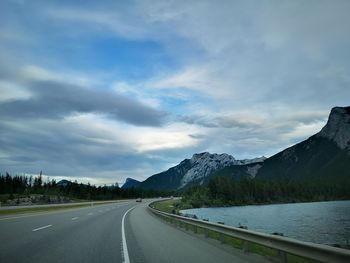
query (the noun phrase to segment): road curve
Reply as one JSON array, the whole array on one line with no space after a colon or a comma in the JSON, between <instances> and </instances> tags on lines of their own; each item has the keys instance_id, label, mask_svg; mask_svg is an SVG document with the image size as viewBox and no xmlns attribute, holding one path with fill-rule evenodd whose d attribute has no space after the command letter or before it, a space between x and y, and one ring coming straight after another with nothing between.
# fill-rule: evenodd
<instances>
[{"instance_id":1,"label":"road curve","mask_svg":"<svg viewBox=\"0 0 350 263\"><path fill-rule=\"evenodd\" d=\"M193 263L232 262L238 263L249 262L268 262L264 258L257 256L244 254L240 251L221 244L217 241L200 236L174 227L168 224L161 219L151 213L147 208L148 202L134 208L127 216L126 231L126 239L129 245L129 255L131 263L139 263L144 262L148 263L161 262L186 262Z\"/></svg>"},{"instance_id":2,"label":"road curve","mask_svg":"<svg viewBox=\"0 0 350 263\"><path fill-rule=\"evenodd\" d=\"M117 203L52 212L44 214L17 216L8 218L0 217L0 263L6 263L27 262L31 263L50 262L129 262L133 263L140 262L151 263L166 262L266 262L263 258L248 255L219 243L219 242L186 232L169 225L154 215L147 208L147 204L151 201L146 201L140 204L133 202ZM121 228L124 217L124 230Z\"/></svg>"}]
</instances>

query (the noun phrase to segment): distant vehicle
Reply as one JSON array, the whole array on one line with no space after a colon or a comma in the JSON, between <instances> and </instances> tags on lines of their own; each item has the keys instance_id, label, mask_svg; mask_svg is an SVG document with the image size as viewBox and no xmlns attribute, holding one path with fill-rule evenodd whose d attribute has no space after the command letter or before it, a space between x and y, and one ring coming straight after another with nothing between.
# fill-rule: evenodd
<instances>
[{"instance_id":1,"label":"distant vehicle","mask_svg":"<svg viewBox=\"0 0 350 263\"><path fill-rule=\"evenodd\" d=\"M136 201L137 202L142 202L142 199L141 198L137 198Z\"/></svg>"}]
</instances>

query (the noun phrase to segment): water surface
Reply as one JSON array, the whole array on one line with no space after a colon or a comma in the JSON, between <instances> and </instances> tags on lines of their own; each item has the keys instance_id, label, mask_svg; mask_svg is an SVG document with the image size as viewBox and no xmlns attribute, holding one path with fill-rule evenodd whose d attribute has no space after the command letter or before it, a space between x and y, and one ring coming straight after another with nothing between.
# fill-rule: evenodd
<instances>
[{"instance_id":1,"label":"water surface","mask_svg":"<svg viewBox=\"0 0 350 263\"><path fill-rule=\"evenodd\" d=\"M246 226L252 230L267 233L277 232L282 233L286 236L306 241L317 243L332 245L336 244L345 245L350 241L350 201L333 201L329 202L296 203L288 204L257 205L217 208L205 208L182 210L183 213L193 214L202 219L208 219L213 222L223 222L227 225L236 227L240 225Z\"/></svg>"}]
</instances>

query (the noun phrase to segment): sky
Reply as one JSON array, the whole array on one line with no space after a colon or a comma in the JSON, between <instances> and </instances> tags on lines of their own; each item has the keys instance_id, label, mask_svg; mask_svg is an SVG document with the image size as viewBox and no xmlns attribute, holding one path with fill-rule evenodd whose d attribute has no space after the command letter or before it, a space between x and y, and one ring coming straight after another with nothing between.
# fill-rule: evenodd
<instances>
[{"instance_id":1,"label":"sky","mask_svg":"<svg viewBox=\"0 0 350 263\"><path fill-rule=\"evenodd\" d=\"M23 174L38 174L41 170L45 176L58 180L63 178L98 185L124 182L127 177L144 180L153 174L163 171L198 152L227 153L238 159L270 156L317 133L325 124L331 108L335 106L348 106L350 101L350 0L271 1L204 1L116 1L71 1L1 0L0 5L0 173Z\"/></svg>"}]
</instances>

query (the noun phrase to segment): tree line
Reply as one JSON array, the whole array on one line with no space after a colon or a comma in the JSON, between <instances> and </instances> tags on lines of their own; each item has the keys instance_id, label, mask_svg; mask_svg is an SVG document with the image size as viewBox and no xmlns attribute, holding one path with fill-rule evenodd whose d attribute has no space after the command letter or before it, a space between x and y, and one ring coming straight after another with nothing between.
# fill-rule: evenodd
<instances>
[{"instance_id":1,"label":"tree line","mask_svg":"<svg viewBox=\"0 0 350 263\"><path fill-rule=\"evenodd\" d=\"M0 195L6 196L6 198L12 199L18 196L29 196L33 194L36 194L48 196L57 196L64 197L67 199L101 200L107 200L129 198L140 198L166 196L170 194L170 193L149 190L145 190L137 188L121 189L117 183L111 186L98 186L87 184L78 183L77 181L72 182L68 181L64 183L60 183L53 179L51 180L43 180L41 173L37 176L11 175L7 173L4 175L0 174Z\"/></svg>"},{"instance_id":2,"label":"tree line","mask_svg":"<svg viewBox=\"0 0 350 263\"><path fill-rule=\"evenodd\" d=\"M194 186L184 191L182 202L185 207L221 206L243 205L252 204L286 203L295 202L321 201L336 200L350 200L350 181L335 182L323 181L295 181L288 179L277 181L273 181L253 179L248 178L236 179L226 176L217 176L210 179L206 186Z\"/></svg>"}]
</instances>

